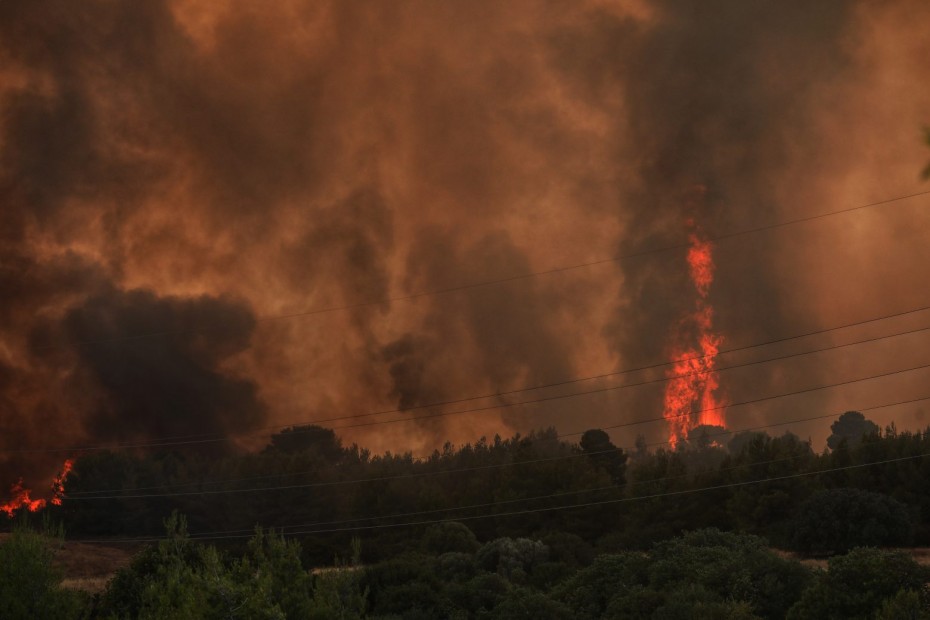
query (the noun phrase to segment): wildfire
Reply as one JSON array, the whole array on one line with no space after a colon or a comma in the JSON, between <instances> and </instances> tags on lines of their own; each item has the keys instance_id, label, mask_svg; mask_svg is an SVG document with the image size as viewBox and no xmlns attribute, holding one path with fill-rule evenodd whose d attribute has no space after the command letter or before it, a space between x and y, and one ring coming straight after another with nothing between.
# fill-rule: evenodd
<instances>
[{"instance_id":1,"label":"wildfire","mask_svg":"<svg viewBox=\"0 0 930 620\"><path fill-rule=\"evenodd\" d=\"M31 495L32 491L23 485L23 479L21 478L10 488L11 499L0 506L0 512L5 512L11 519L17 510L24 509L34 512L46 507L46 499L32 499ZM66 459L63 464L61 470L55 477L51 485L53 496L50 501L52 505L61 505L64 491L64 482L73 467L73 459Z\"/></svg>"},{"instance_id":2,"label":"wildfire","mask_svg":"<svg viewBox=\"0 0 930 620\"><path fill-rule=\"evenodd\" d=\"M707 298L714 274L712 244L704 237L694 221L689 219L687 223L689 230L689 249L687 255L690 279L696 293L695 309L683 317L678 323L670 339L671 358L675 361L665 374L670 379L665 390L663 415L669 424L669 441L673 448L682 440L687 438L689 431L700 425L725 426L724 401L715 395L719 385L719 378L716 369L716 356L724 339L713 331L713 309Z\"/></svg>"},{"instance_id":3,"label":"wildfire","mask_svg":"<svg viewBox=\"0 0 930 620\"><path fill-rule=\"evenodd\" d=\"M58 506L62 505L62 498L64 494L64 482L73 467L73 459L66 459L59 474L54 479L52 484L53 496L51 500L51 504Z\"/></svg>"},{"instance_id":4,"label":"wildfire","mask_svg":"<svg viewBox=\"0 0 930 620\"><path fill-rule=\"evenodd\" d=\"M10 490L12 497L10 501L0 506L0 511L5 512L11 519L17 510L24 508L30 511L35 512L46 505L46 500L42 499L32 499L30 490L24 487L22 477L17 482L12 485Z\"/></svg>"}]
</instances>

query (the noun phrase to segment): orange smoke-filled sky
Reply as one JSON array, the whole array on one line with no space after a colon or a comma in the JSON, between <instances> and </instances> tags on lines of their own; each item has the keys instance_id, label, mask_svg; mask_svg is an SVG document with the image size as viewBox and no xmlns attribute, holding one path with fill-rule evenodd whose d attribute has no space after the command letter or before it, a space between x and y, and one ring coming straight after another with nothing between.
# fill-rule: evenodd
<instances>
[{"instance_id":1,"label":"orange smoke-filled sky","mask_svg":"<svg viewBox=\"0 0 930 620\"><path fill-rule=\"evenodd\" d=\"M213 0L63 1L11 0L0 3L0 478L40 486L60 467L63 454L22 450L218 433L245 447L262 445L268 426L405 408L414 422L344 428L339 435L375 450L428 451L447 440L461 442L552 425L566 433L662 415L661 383L502 409L436 417L455 408L423 405L618 371L665 360L674 324L695 303L686 265L688 216L711 238L928 190L919 173L930 157L920 133L930 121L930 6L920 1L718 2L592 0L585 2L510 1L354 3L294 0L265 4ZM725 350L930 305L926 290L930 196L719 240L708 301ZM720 385L731 403L925 365L927 333L915 334L720 373ZM727 410L727 424L736 429L922 397L930 372L924 369ZM720 357L718 367L923 327L928 312ZM927 425L927 402L865 412L875 422L913 429ZM618 385L615 378L460 404L466 408ZM666 438L664 423L614 430L617 444ZM830 421L788 427L822 447ZM431 295L416 294L551 270L543 275ZM699 207L687 206L695 185L707 188Z\"/></svg>"}]
</instances>

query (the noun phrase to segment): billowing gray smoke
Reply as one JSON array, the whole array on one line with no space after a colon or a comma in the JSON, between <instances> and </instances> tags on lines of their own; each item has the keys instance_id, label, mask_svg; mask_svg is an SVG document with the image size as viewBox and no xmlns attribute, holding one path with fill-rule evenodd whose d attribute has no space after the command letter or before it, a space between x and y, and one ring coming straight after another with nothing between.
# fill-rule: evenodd
<instances>
[{"instance_id":1,"label":"billowing gray smoke","mask_svg":"<svg viewBox=\"0 0 930 620\"><path fill-rule=\"evenodd\" d=\"M918 134L930 105L923 32L930 10L923 2L717 2L615 0L357 3L285 0L272 6L205 0L102 1L6 0L0 8L0 450L220 432L243 446L261 446L261 427L395 408L415 421L338 431L373 449L428 451L444 440L463 441L553 424L566 432L658 415L661 385L455 416L434 403L605 373L666 358L669 330L691 304L683 248L607 263L610 257L683 244L689 217L710 237L914 191L924 156ZM727 344L739 345L920 305L920 269L928 250L916 236L927 216L902 202L897 219L863 212L852 219L731 238L716 245L717 276L709 298ZM723 376L723 387L736 400L824 376L870 373L874 351ZM7 451L0 456L0 484L23 473L39 488L63 455ZM462 403L462 408L507 404L610 385L604 380ZM661 439L664 428L653 424L614 438L621 444L638 432ZM758 410L758 420L784 419L781 410ZM913 377L887 394L921 383ZM806 400L817 411L833 401ZM842 276L854 265L858 282Z\"/></svg>"},{"instance_id":2,"label":"billowing gray smoke","mask_svg":"<svg viewBox=\"0 0 930 620\"><path fill-rule=\"evenodd\" d=\"M773 191L784 176L787 163L803 161L815 171L817 151L798 148L820 117L808 107L820 87L842 73L849 60L843 31L849 26L853 3L722 2L710 9L697 3L673 1L652 3L660 19L646 27L634 21L602 14L560 39L558 47L566 72L578 77L582 88L594 95L619 82L630 121L625 131L636 152L629 164L636 169L635 181L626 186L618 216L627 222L617 254L636 254L667 246L678 249L621 261L620 309L603 333L630 368L669 359L670 327L694 306L693 291L684 268L689 221L711 238L779 222L793 209L775 203ZM709 298L716 312L715 321L725 335L724 349L805 331L806 321L784 305L787 295L779 276L786 264L777 258L785 246L778 232L724 240L715 245L716 281ZM739 379L737 400L773 391L765 372ZM655 413L655 394L643 391L633 407L644 414Z\"/></svg>"}]
</instances>

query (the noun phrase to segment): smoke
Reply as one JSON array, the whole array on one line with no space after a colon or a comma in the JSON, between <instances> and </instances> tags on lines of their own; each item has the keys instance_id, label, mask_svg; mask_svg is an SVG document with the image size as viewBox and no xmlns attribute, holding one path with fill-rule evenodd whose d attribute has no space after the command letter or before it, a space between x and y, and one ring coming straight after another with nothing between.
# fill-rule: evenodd
<instances>
[{"instance_id":1,"label":"smoke","mask_svg":"<svg viewBox=\"0 0 930 620\"><path fill-rule=\"evenodd\" d=\"M688 307L685 218L692 217L710 237L914 191L924 156L919 131L930 105L922 24L930 15L921 2L720 2L713 9L685 1L494 2L358 4L289 0L268 8L246 3L185 0L65 3L21 0L0 3L0 383L3 449L216 432L260 446L258 427L395 408L410 409L416 423L345 429L342 437L378 449L426 451L445 439L459 441L553 424L566 433L660 414L661 386L439 418L451 408L423 406L665 360L670 328ZM731 239L715 245L716 279L708 295L726 348L920 305L920 269L928 252L914 231L926 222L917 202L889 211ZM859 357L832 358L720 376L733 401L818 380L879 371L882 348ZM416 295L664 247L681 248L597 266L433 295ZM50 477L61 462L6 453L0 475ZM782 420L785 411L759 408L753 421ZM819 412L835 403L832 395L798 405ZM660 437L660 426L632 430ZM907 345L898 355L914 357L918 347ZM473 404L510 403L512 395ZM569 387L526 396L562 395ZM858 283L844 276L852 264Z\"/></svg>"},{"instance_id":2,"label":"smoke","mask_svg":"<svg viewBox=\"0 0 930 620\"><path fill-rule=\"evenodd\" d=\"M691 302L685 277L686 220L693 219L714 237L830 209L841 203L822 194L825 167L837 161L835 152L827 154L816 139L825 119L846 105L827 110L823 93L853 88L869 78L857 63L859 20L875 17L853 3L716 3L712 12L694 2L651 2L655 12L648 26L602 13L560 41L567 72L581 76L590 92L601 92L607 84L620 82L631 122L624 128L637 153L626 160L637 169L637 179L627 185L620 216L627 224L621 237L620 253L636 253L658 247L679 247L663 257L623 261L619 311L604 331L619 358L634 366L669 358L669 327ZM836 256L816 256L816 248L836 247L843 222L814 237L806 230L766 233L722 241L717 257L718 275L710 297L725 339L724 349L805 331L816 314L837 317L836 311L823 312L823 284L799 283L798 271L810 272L812 263L837 266ZM737 374L729 383L740 401L784 389L777 370ZM793 363L813 384L835 373L837 365L817 359ZM839 316L860 318L882 313L887 306L853 295L855 312ZM839 143L857 128L848 125L830 136ZM739 427L749 424L745 410L734 413ZM653 396L644 393L637 406L650 407ZM865 200L849 197L848 207ZM696 201L695 186L705 195ZM911 178L900 187L915 187Z\"/></svg>"},{"instance_id":3,"label":"smoke","mask_svg":"<svg viewBox=\"0 0 930 620\"><path fill-rule=\"evenodd\" d=\"M455 292L435 301L415 332L409 332L385 346L382 352L392 380L391 394L401 409L422 408L417 414L422 427L434 429L434 441L443 441L449 422L437 425L429 414L437 409L424 406L473 395L501 393L519 386L535 386L562 381L573 376L571 347L561 330L560 312L569 301L531 278L472 290ZM497 265L507 265L517 273L529 273L531 265L505 232L487 236L470 245L459 247L449 231L432 229L424 232L411 253L407 270L412 290L438 290L447 282L475 283L492 279ZM501 418L518 428L525 423L541 426L558 423L558 419L543 415L518 415L508 409ZM478 437L488 416L473 415L473 419L457 423ZM457 408L487 406L487 402L477 401Z\"/></svg>"},{"instance_id":4,"label":"smoke","mask_svg":"<svg viewBox=\"0 0 930 620\"><path fill-rule=\"evenodd\" d=\"M689 304L685 266L687 218L692 218L713 237L777 221L783 216L771 197L798 138L810 132L804 106L811 86L833 78L847 62L842 35L852 6L849 2L822 2L813 7L799 3L719 3L712 12L688 2L655 2L657 18L647 29L601 19L593 27L610 31L598 38L614 40L624 47L615 56L618 64L599 68L617 75L627 87L624 100L636 122L629 127L631 141L639 147L635 164L639 178L624 201L622 217L629 222L620 248L628 252L675 245L681 249L659 260L623 262L624 281L620 296L629 306L612 328L618 353L646 360L663 359L661 336ZM784 294L771 272L782 265L771 258L775 247L770 236L758 235L752 239L755 249L719 257L719 287L714 287L714 304L734 341L752 341L786 323L785 311L780 307ZM706 196L696 198L695 185L705 188ZM591 72L596 83L607 79L597 71ZM573 49L583 41L580 33L570 44ZM739 320L748 313L752 322Z\"/></svg>"},{"instance_id":5,"label":"smoke","mask_svg":"<svg viewBox=\"0 0 930 620\"><path fill-rule=\"evenodd\" d=\"M226 359L248 348L255 321L247 306L230 300L208 297L189 298L159 297L148 290L110 291L94 296L67 312L61 324L65 336L77 353L83 389L89 383L98 385L103 396L83 420L88 435L105 440L144 440L151 437L210 435L232 435L253 429L263 423L264 411L258 400L255 383L226 375L221 366ZM37 334L34 342L55 341Z\"/></svg>"}]
</instances>

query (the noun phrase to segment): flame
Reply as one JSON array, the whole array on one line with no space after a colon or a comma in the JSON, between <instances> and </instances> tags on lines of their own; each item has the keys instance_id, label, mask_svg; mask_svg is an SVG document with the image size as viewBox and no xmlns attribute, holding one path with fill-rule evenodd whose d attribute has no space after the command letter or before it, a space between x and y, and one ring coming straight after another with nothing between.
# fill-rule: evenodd
<instances>
[{"instance_id":1,"label":"flame","mask_svg":"<svg viewBox=\"0 0 930 620\"><path fill-rule=\"evenodd\" d=\"M65 480L72 469L74 463L73 459L66 459L63 464L62 468L58 475L53 479L52 488L54 494L52 499L50 500L53 505L60 506L62 503L62 498L64 494L64 484Z\"/></svg>"},{"instance_id":2,"label":"flame","mask_svg":"<svg viewBox=\"0 0 930 620\"><path fill-rule=\"evenodd\" d=\"M46 500L42 499L31 499L31 491L23 486L23 480L21 477L17 482L12 485L10 491L12 499L6 503L0 506L0 511L4 512L11 518L18 509L25 508L33 513L46 505Z\"/></svg>"},{"instance_id":3,"label":"flame","mask_svg":"<svg viewBox=\"0 0 930 620\"><path fill-rule=\"evenodd\" d=\"M19 478L10 488L11 499L0 506L0 512L6 513L11 519L17 511L24 508L31 512L35 512L45 507L48 502L44 499L31 499L32 491L24 486L23 479ZM59 473L55 477L51 485L53 496L49 503L55 505L61 505L64 491L64 482L73 467L73 459L66 459Z\"/></svg>"},{"instance_id":4,"label":"flame","mask_svg":"<svg viewBox=\"0 0 930 620\"><path fill-rule=\"evenodd\" d=\"M699 304L706 301L710 286L713 281L714 266L712 254L712 247L710 242L699 237L695 231L689 235L690 246L687 255L687 261L689 265L690 276L699 296ZM689 225L695 226L692 220Z\"/></svg>"},{"instance_id":5,"label":"flame","mask_svg":"<svg viewBox=\"0 0 930 620\"><path fill-rule=\"evenodd\" d=\"M690 219L686 222L690 230L687 257L690 278L696 293L696 301L694 310L681 319L671 337L671 358L675 361L665 374L670 378L665 390L663 415L669 424L669 441L673 448L682 440L687 438L689 431L699 425L725 426L724 400L714 395L719 387L719 378L716 368L716 357L724 338L713 331L713 309L707 298L714 277L713 246L701 233L694 221Z\"/></svg>"}]
</instances>

